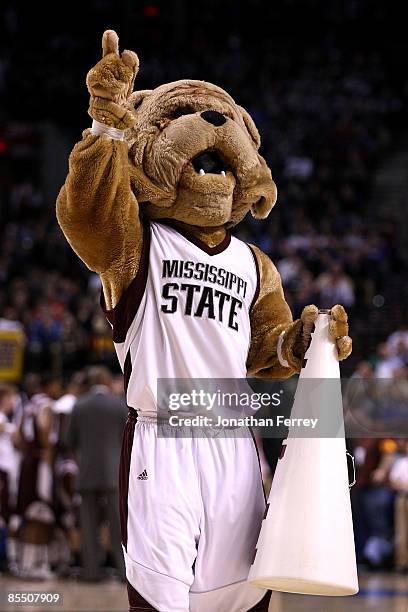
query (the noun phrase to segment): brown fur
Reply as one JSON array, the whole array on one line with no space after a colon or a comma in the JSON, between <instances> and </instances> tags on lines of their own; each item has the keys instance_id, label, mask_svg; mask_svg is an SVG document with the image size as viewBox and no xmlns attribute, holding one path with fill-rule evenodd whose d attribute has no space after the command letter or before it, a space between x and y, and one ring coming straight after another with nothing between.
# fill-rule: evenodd
<instances>
[{"instance_id":1,"label":"brown fur","mask_svg":"<svg viewBox=\"0 0 408 612\"><path fill-rule=\"evenodd\" d=\"M125 142L103 136L93 136L88 129L70 155L69 174L57 200L57 218L70 244L88 267L100 274L107 308L113 308L137 272L142 246L142 218L152 219L171 218L212 247L222 241L227 228L240 222L249 210L255 218L265 218L276 202L276 187L266 162L259 154L260 136L251 118L222 88L202 81L184 80L164 85L152 90L131 93L140 62L133 52L125 51L119 56L117 34L108 30L102 38L103 58L87 75L87 84L90 95L89 114L99 122L125 131ZM247 365L249 374L264 377L287 377L300 369L304 352L309 342L317 307L306 307L299 321L294 322L284 297L279 274L268 257L255 247L261 278L260 294L251 315L252 338ZM347 317L341 307L335 306L329 329L339 348L339 359L351 353L351 341L348 337ZM216 150L228 169L225 177L210 173L200 177L192 163L195 156L209 150ZM201 112L210 109L222 113L226 119L223 125L216 127L201 118ZM282 367L277 357L277 341L282 331L286 331L282 352L290 367Z\"/></svg>"}]
</instances>

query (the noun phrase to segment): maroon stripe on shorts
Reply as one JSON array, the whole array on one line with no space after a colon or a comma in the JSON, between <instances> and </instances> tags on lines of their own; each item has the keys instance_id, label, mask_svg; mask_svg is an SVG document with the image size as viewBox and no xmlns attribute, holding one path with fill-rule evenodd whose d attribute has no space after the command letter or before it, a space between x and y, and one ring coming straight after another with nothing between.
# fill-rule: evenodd
<instances>
[{"instance_id":1,"label":"maroon stripe on shorts","mask_svg":"<svg viewBox=\"0 0 408 612\"><path fill-rule=\"evenodd\" d=\"M248 612L268 612L270 600L271 599L272 591L267 591L265 595L255 606L251 608Z\"/></svg>"},{"instance_id":2,"label":"maroon stripe on shorts","mask_svg":"<svg viewBox=\"0 0 408 612\"><path fill-rule=\"evenodd\" d=\"M133 444L134 432L136 421L136 411L130 407L123 435L119 471L119 507L121 534L122 543L125 548L127 547L127 530L128 508L129 474L132 448Z\"/></svg>"},{"instance_id":3,"label":"maroon stripe on shorts","mask_svg":"<svg viewBox=\"0 0 408 612\"><path fill-rule=\"evenodd\" d=\"M267 499L263 480L262 473L260 457L257 442L255 436L255 435L251 427L247 428L249 429L255 448L256 453L258 462L260 476L263 492L265 503L266 504L267 503Z\"/></svg>"},{"instance_id":4,"label":"maroon stripe on shorts","mask_svg":"<svg viewBox=\"0 0 408 612\"><path fill-rule=\"evenodd\" d=\"M129 605L129 612L158 612L155 608L144 599L134 588L127 580L127 585Z\"/></svg>"},{"instance_id":5,"label":"maroon stripe on shorts","mask_svg":"<svg viewBox=\"0 0 408 612\"><path fill-rule=\"evenodd\" d=\"M9 481L8 473L0 469L0 516L7 522L10 514L9 510L9 492L8 479Z\"/></svg>"}]
</instances>

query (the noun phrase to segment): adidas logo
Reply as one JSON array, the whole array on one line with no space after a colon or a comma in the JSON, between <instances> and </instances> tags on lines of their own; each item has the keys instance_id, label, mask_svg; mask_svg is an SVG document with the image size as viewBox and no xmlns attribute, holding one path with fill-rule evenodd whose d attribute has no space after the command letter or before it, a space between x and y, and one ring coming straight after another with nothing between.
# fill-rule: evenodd
<instances>
[{"instance_id":1,"label":"adidas logo","mask_svg":"<svg viewBox=\"0 0 408 612\"><path fill-rule=\"evenodd\" d=\"M139 480L147 480L148 478L147 472L146 469L136 478Z\"/></svg>"}]
</instances>

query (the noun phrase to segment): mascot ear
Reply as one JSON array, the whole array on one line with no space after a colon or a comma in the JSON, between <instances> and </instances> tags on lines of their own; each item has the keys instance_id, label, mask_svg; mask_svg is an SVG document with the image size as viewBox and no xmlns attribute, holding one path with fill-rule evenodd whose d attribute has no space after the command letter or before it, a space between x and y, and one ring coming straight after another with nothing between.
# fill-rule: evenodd
<instances>
[{"instance_id":1,"label":"mascot ear","mask_svg":"<svg viewBox=\"0 0 408 612\"><path fill-rule=\"evenodd\" d=\"M242 107L238 106L241 113L247 130L257 149L259 149L261 140L259 133L256 127L254 122L248 112Z\"/></svg>"},{"instance_id":2,"label":"mascot ear","mask_svg":"<svg viewBox=\"0 0 408 612\"><path fill-rule=\"evenodd\" d=\"M266 162L262 156L258 156L262 167L262 174L268 176L268 179L261 185L258 193L259 197L257 201L251 206L251 213L254 218L263 219L267 217L277 201L277 188L275 183L272 178L270 170L267 166Z\"/></svg>"},{"instance_id":3,"label":"mascot ear","mask_svg":"<svg viewBox=\"0 0 408 612\"><path fill-rule=\"evenodd\" d=\"M256 203L252 205L251 209L251 213L254 218L259 219L265 219L269 214L276 202L277 198L277 189L273 180L269 190L268 195L260 197Z\"/></svg>"},{"instance_id":4,"label":"mascot ear","mask_svg":"<svg viewBox=\"0 0 408 612\"><path fill-rule=\"evenodd\" d=\"M132 93L129 97L127 101L127 105L131 106L133 109L137 109L137 107L141 104L143 100L151 94L152 90L139 90L141 91L136 91Z\"/></svg>"},{"instance_id":5,"label":"mascot ear","mask_svg":"<svg viewBox=\"0 0 408 612\"><path fill-rule=\"evenodd\" d=\"M259 219L265 219L269 214L276 202L277 198L277 190L276 185L272 179L271 173L265 162L264 158L258 155L258 157L262 167L262 174L268 176L269 174L269 180L265 181L261 187L258 200L251 206L251 213L254 218ZM259 149L261 141L259 133L254 122L248 112L243 107L239 106L238 107L241 114L246 128L257 150Z\"/></svg>"}]
</instances>

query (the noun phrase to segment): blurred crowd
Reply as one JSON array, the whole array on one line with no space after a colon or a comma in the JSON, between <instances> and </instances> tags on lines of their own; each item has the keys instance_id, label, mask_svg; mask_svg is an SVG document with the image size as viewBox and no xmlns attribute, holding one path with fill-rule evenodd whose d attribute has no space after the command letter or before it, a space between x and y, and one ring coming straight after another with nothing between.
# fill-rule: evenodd
<instances>
[{"instance_id":1,"label":"blurred crowd","mask_svg":"<svg viewBox=\"0 0 408 612\"><path fill-rule=\"evenodd\" d=\"M64 388L62 380L54 376L27 375L21 390L9 384L0 384L0 569L22 579L48 580L54 575L77 578L89 582L97 582L110 576L124 581L124 565L121 547L118 492L118 476L121 439L127 413L122 377L115 379L106 367L93 366L72 376Z\"/></svg>"},{"instance_id":2,"label":"blurred crowd","mask_svg":"<svg viewBox=\"0 0 408 612\"><path fill-rule=\"evenodd\" d=\"M407 90L399 53L398 22L391 24L386 2L355 0L325 3L321 0L266 2L208 2L197 11L193 2L121 3L120 17L114 0L71 3L69 12L48 15L45 21L37 6L5 2L0 9L0 330L17 321L25 331L24 382L16 388L5 385L0 388L1 563L16 575L47 577L50 571L74 573L82 563L85 578L98 579L97 568L87 566L87 553L98 535L102 542L101 564L115 566L118 577L123 575L106 526L115 490L98 495L78 486L79 442L69 433L67 416L82 397L87 401L103 387L113 403L124 399L109 327L99 306L100 282L73 254L55 221L54 200L45 187L44 125L53 125L72 145L89 124L85 78L87 70L99 59L100 35L106 27L118 28L123 45L139 52L142 67L135 86L144 89L183 77L206 79L226 88L252 115L262 136L262 152L270 165L279 191L278 204L267 221L261 223L248 217L235 231L241 238L258 244L276 263L295 318L309 302L324 308L341 302L350 314L354 352L342 372L366 380L406 381L408 372L408 332L406 270L394 218L381 216L374 207L373 183L377 169L407 127ZM408 567L408 447L396 436L354 438L350 445L356 457L357 483L352 490L358 559L372 567L394 566L403 571ZM29 470L32 459L44 480L44 499L22 500L19 491L22 469ZM81 501L86 500L85 524L96 507L100 530L89 543L81 540ZM106 365L114 373L95 385L87 366L97 363ZM406 415L405 386L399 386L392 410ZM376 419L375 400L367 408L370 418ZM387 45L387 29L392 26L394 45Z\"/></svg>"}]
</instances>

